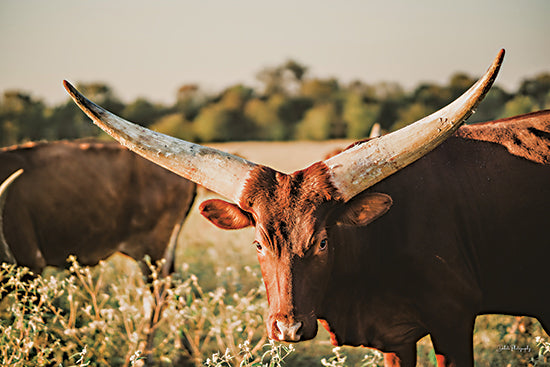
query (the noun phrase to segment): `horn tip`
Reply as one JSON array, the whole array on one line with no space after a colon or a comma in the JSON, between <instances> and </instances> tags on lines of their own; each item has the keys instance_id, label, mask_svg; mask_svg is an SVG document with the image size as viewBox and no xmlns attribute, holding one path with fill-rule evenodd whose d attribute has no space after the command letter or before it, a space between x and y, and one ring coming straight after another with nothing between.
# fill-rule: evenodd
<instances>
[{"instance_id":1,"label":"horn tip","mask_svg":"<svg viewBox=\"0 0 550 367\"><path fill-rule=\"evenodd\" d=\"M497 58L498 62L502 62L503 59L505 55L505 49L503 48L501 48L497 56Z\"/></svg>"},{"instance_id":2,"label":"horn tip","mask_svg":"<svg viewBox=\"0 0 550 367\"><path fill-rule=\"evenodd\" d=\"M69 94L74 95L76 90L76 89L69 81L65 80L63 80L63 85L66 90Z\"/></svg>"},{"instance_id":3,"label":"horn tip","mask_svg":"<svg viewBox=\"0 0 550 367\"><path fill-rule=\"evenodd\" d=\"M71 83L66 80L63 80L63 84L66 90L69 95L74 101L85 113L88 114L95 110L94 114L98 114L98 111L93 109L97 107L94 103L90 101L79 92Z\"/></svg>"},{"instance_id":4,"label":"horn tip","mask_svg":"<svg viewBox=\"0 0 550 367\"><path fill-rule=\"evenodd\" d=\"M498 70L502 64L504 60L505 53L505 49L503 47L498 53L489 69L493 69Z\"/></svg>"}]
</instances>

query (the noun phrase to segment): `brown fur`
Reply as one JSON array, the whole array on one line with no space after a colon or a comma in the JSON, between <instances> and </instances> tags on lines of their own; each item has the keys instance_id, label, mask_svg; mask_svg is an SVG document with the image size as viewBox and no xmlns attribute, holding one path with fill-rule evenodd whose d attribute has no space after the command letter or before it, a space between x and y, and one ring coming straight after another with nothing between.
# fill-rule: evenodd
<instances>
[{"instance_id":1,"label":"brown fur","mask_svg":"<svg viewBox=\"0 0 550 367\"><path fill-rule=\"evenodd\" d=\"M315 226L316 211L323 207L328 203L340 202L341 198L336 188L331 184L328 169L323 163L318 163L289 175L278 172L266 167L260 167L252 173L245 186L242 196L245 200L240 204L244 211L251 212L255 219L256 223L261 223L266 233L271 237L270 242L276 252L281 254L281 246L293 243L303 243L303 241L290 241L293 235L292 231L297 232L295 236L300 236L309 232L307 227ZM296 249L302 253L305 249ZM295 213L300 213L299 217Z\"/></svg>"},{"instance_id":2,"label":"brown fur","mask_svg":"<svg viewBox=\"0 0 550 367\"><path fill-rule=\"evenodd\" d=\"M119 250L139 261L147 254L155 261L163 258L174 226L183 221L193 201L195 190L194 184L136 155L117 144L85 140L87 141L35 142L0 149L0 181L5 180L11 173L20 168L24 168L24 173L12 186L7 198L3 215L5 237L18 263L39 272L47 265L64 266L68 254L75 254L82 263L92 265Z\"/></svg>"},{"instance_id":3,"label":"brown fur","mask_svg":"<svg viewBox=\"0 0 550 367\"><path fill-rule=\"evenodd\" d=\"M504 146L512 154L542 164L550 164L550 109L532 113L479 124L475 124L463 126L457 131L456 136L467 139L483 141L495 143Z\"/></svg>"}]
</instances>

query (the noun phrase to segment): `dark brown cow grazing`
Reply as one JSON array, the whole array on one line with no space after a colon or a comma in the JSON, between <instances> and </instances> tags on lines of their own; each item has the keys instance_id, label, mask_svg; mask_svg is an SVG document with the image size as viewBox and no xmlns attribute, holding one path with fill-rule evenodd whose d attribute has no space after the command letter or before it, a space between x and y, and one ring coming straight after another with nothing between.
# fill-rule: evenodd
<instances>
[{"instance_id":1,"label":"dark brown cow grazing","mask_svg":"<svg viewBox=\"0 0 550 367\"><path fill-rule=\"evenodd\" d=\"M17 263L39 274L46 265L65 267L68 255L74 254L83 265L93 265L119 251L141 262L146 254L154 262L163 258L167 258L166 271L173 269L174 246L168 246L173 231L181 225L193 203L196 185L146 160L115 143L91 142L68 142L34 143L0 149L0 182L4 181L10 174L21 168L25 171L10 188L3 212L3 235Z\"/></svg>"},{"instance_id":2,"label":"dark brown cow grazing","mask_svg":"<svg viewBox=\"0 0 550 367\"><path fill-rule=\"evenodd\" d=\"M294 342L315 338L318 319L330 331L334 344L361 345L377 348L385 352L386 365L415 366L416 342L426 334L431 334L440 365L473 365L472 331L476 314L497 312L537 316L547 330L550 324L550 295L540 287L546 276L550 248L546 231L550 201L550 166L508 153L505 145L483 141L483 131L473 139L460 136L476 128L465 128L432 152L427 153L448 138L472 112L492 84L503 58L502 50L488 72L466 93L447 107L399 131L370 140L298 172L285 174L222 152L148 131L108 112L83 97L69 83L65 84L73 99L97 124L126 146L153 161L234 201L209 200L201 204L202 214L219 227L229 229L256 226L255 241L270 306L266 322L269 335L273 339ZM548 113L533 118L547 128L541 129L523 118L486 125L488 131L502 122L504 130L522 138L528 152L535 142L548 157Z\"/></svg>"},{"instance_id":3,"label":"dark brown cow grazing","mask_svg":"<svg viewBox=\"0 0 550 367\"><path fill-rule=\"evenodd\" d=\"M39 273L47 266L64 267L69 254L76 255L79 262L85 265L94 265L118 251L137 260L146 276L150 275L150 270L143 260L148 254L153 264L162 258L166 260L160 275L165 276L173 271L177 236L195 198L196 187L194 183L156 165L115 143L87 142L64 142L34 143L0 149L0 182L4 181L15 171L22 168L25 172L9 187L4 207L0 206L2 217L0 232L1 247L0 260L28 267L35 273ZM152 318L147 348L148 355L153 347L154 322Z\"/></svg>"}]
</instances>

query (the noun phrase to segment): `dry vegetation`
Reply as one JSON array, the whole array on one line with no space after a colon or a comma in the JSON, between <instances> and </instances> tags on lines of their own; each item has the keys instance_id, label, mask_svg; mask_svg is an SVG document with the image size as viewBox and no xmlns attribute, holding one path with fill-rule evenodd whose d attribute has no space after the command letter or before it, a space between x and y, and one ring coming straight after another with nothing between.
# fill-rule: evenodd
<instances>
[{"instance_id":1,"label":"dry vegetation","mask_svg":"<svg viewBox=\"0 0 550 367\"><path fill-rule=\"evenodd\" d=\"M215 195L202 190L184 227L177 252L177 274L168 280L156 279L151 290L143 282L137 265L127 258L117 255L95 268L84 268L74 261L70 261L71 271L47 270L44 275L29 283L20 281L25 276L23 270L10 267L0 268L0 281L17 290L2 300L0 307L0 365L26 366L43 365L68 366L142 366L151 317L159 317L155 332L154 361L161 366L355 366L382 366L380 353L364 348L333 348L326 333L322 330L315 340L290 346L270 342L266 339L263 318L267 303L252 242L252 230L220 231L198 215L196 208L203 198ZM478 318L475 338L476 366L548 366L550 358L549 338L533 319L504 316L484 316ZM307 166L335 148L346 146L348 141L333 141L324 143L230 143L215 145L222 149L288 172ZM419 366L434 366L435 359L428 336L419 343ZM164 306L162 317L154 304L153 299ZM547 286L547 281L541 281L541 287Z\"/></svg>"}]
</instances>

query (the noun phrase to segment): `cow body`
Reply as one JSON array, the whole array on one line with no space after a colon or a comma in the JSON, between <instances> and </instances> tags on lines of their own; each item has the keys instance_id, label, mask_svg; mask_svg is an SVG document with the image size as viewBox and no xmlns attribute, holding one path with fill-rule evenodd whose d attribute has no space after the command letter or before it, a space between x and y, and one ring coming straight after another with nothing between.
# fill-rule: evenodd
<instances>
[{"instance_id":1,"label":"cow body","mask_svg":"<svg viewBox=\"0 0 550 367\"><path fill-rule=\"evenodd\" d=\"M411 165L371 187L368 191L386 193L392 197L393 205L387 213L365 227L336 226L330 230L329 242L337 244L334 250L334 269L318 316L332 333L334 344L371 346L387 352L397 352L404 361L416 360L415 345L417 340L430 333L437 353L453 357L457 365L470 364L472 359L472 332L476 315L491 313L535 316L546 330L550 332L550 293L541 290L541 285L548 276L550 249L547 231L550 202L550 166L510 154L503 145L460 137L460 129L458 136L452 137L435 150ZM550 124L550 112L541 116Z\"/></svg>"},{"instance_id":2,"label":"cow body","mask_svg":"<svg viewBox=\"0 0 550 367\"><path fill-rule=\"evenodd\" d=\"M173 267L173 254L165 254L173 230L184 220L194 200L196 185L136 155L117 144L93 142L56 142L52 143L32 143L0 150L0 181L4 180L14 171L23 167L24 172L12 186L8 194L3 214L3 231L7 242L18 264L39 272L47 265L63 267L69 254L74 254L82 264L93 265L119 251L139 261L147 254L155 261L167 256Z\"/></svg>"}]
</instances>

